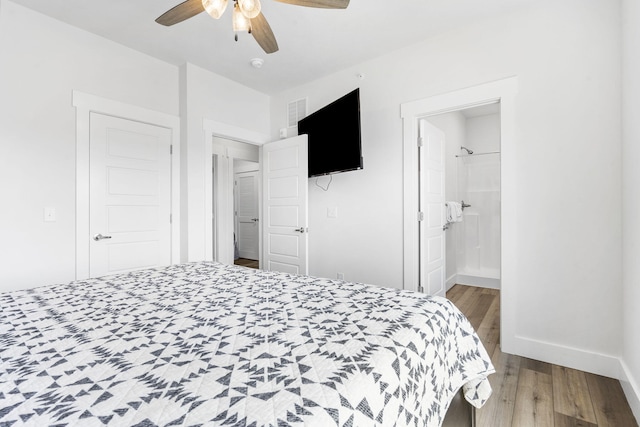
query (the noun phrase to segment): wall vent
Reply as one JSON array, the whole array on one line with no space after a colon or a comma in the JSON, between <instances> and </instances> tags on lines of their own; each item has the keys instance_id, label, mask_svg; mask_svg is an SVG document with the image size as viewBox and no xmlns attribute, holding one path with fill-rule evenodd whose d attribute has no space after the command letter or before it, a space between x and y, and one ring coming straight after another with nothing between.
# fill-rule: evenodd
<instances>
[{"instance_id":1,"label":"wall vent","mask_svg":"<svg viewBox=\"0 0 640 427\"><path fill-rule=\"evenodd\" d=\"M296 127L299 120L307 116L307 107L308 99L306 98L301 99L289 102L287 108L288 123L288 127Z\"/></svg>"}]
</instances>

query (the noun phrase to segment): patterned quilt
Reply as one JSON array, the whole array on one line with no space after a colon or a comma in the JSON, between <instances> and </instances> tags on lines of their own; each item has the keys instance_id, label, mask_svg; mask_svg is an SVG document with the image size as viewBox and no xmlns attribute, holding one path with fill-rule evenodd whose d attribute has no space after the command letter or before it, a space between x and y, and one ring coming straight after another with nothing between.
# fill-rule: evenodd
<instances>
[{"instance_id":1,"label":"patterned quilt","mask_svg":"<svg viewBox=\"0 0 640 427\"><path fill-rule=\"evenodd\" d=\"M448 300L407 291L209 263L190 263L162 268L0 294L0 426L220 426L439 426L454 394L463 386L467 400L479 408L492 393L486 377L495 371L485 350L467 319Z\"/></svg>"}]
</instances>

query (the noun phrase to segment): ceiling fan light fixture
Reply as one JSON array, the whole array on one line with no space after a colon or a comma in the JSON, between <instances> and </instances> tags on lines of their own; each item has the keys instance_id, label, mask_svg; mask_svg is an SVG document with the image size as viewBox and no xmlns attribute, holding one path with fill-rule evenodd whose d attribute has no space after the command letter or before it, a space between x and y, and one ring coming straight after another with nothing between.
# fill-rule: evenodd
<instances>
[{"instance_id":1,"label":"ceiling fan light fixture","mask_svg":"<svg viewBox=\"0 0 640 427\"><path fill-rule=\"evenodd\" d=\"M219 19L222 15L226 9L229 0L202 0L202 5L209 15L215 19Z\"/></svg>"},{"instance_id":2,"label":"ceiling fan light fixture","mask_svg":"<svg viewBox=\"0 0 640 427\"><path fill-rule=\"evenodd\" d=\"M238 0L238 4L242 13L246 18L251 19L256 18L261 11L261 5L260 0Z\"/></svg>"},{"instance_id":3,"label":"ceiling fan light fixture","mask_svg":"<svg viewBox=\"0 0 640 427\"><path fill-rule=\"evenodd\" d=\"M251 25L250 21L242 12L237 2L236 2L234 6L233 15L232 19L233 29L235 32L244 31L250 31Z\"/></svg>"}]
</instances>

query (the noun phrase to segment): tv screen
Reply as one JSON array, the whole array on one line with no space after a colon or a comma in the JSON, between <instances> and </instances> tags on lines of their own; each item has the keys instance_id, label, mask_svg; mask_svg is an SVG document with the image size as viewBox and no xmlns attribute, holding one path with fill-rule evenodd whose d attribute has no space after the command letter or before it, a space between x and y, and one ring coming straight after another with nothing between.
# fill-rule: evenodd
<instances>
[{"instance_id":1,"label":"tv screen","mask_svg":"<svg viewBox=\"0 0 640 427\"><path fill-rule=\"evenodd\" d=\"M363 160L361 150L361 134L359 88L355 90L306 117L298 122L298 134L308 134L308 176L312 177L354 170L363 169Z\"/></svg>"}]
</instances>

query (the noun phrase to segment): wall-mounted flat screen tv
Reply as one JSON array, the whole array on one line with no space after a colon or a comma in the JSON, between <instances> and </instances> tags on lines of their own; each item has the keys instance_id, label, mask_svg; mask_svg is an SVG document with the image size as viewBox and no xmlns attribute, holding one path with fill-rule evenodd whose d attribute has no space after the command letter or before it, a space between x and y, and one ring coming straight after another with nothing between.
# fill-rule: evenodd
<instances>
[{"instance_id":1,"label":"wall-mounted flat screen tv","mask_svg":"<svg viewBox=\"0 0 640 427\"><path fill-rule=\"evenodd\" d=\"M298 123L298 134L308 134L308 176L313 177L355 170L363 168L363 159L361 149L361 133L359 88L302 119Z\"/></svg>"}]
</instances>

